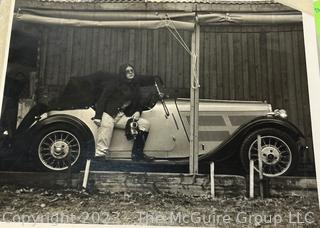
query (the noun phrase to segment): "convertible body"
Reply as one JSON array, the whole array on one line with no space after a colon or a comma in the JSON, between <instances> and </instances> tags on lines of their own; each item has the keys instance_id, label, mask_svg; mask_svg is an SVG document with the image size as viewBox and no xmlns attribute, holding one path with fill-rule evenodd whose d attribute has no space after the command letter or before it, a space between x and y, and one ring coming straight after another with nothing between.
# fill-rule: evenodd
<instances>
[{"instance_id":1,"label":"convertible body","mask_svg":"<svg viewBox=\"0 0 320 228\"><path fill-rule=\"evenodd\" d=\"M268 176L275 176L292 173L295 169L299 159L299 155L306 148L303 134L294 125L287 121L285 112L273 111L271 105L263 102L234 101L200 100L199 113L199 170L207 170L211 161L223 161L229 159L238 160L244 169L248 168L249 160L253 158L257 170L258 163L257 136L262 136L262 159L264 166L264 174ZM40 167L53 171L62 171L71 166L83 169L85 159L94 156L97 128L92 119L95 113L94 108L88 107L87 108L63 110L53 110L45 112L41 115L24 131L23 138L31 141L29 152L35 159ZM154 106L143 112L142 117L150 121L151 127L144 151L148 155L155 157L155 160L147 165L167 165L188 167L190 151L190 103L189 99L166 100L167 115L161 102L157 102ZM123 129L114 129L111 145L111 159L107 162L120 161L130 163L134 163L131 159L131 153L133 141L127 139Z\"/></svg>"},{"instance_id":2,"label":"convertible body","mask_svg":"<svg viewBox=\"0 0 320 228\"><path fill-rule=\"evenodd\" d=\"M159 102L151 109L143 112L142 117L146 119L151 123L151 127L149 135L144 151L147 154L160 159L184 158L189 156L190 118L190 103L188 99L179 99L175 100L170 100L166 102L170 115L166 117L161 103ZM263 116L272 111L270 105L260 102L246 102L201 100L199 110L199 154L202 155L213 151L236 131L240 126L249 122L259 116ZM122 129L115 129L113 135L111 146L111 150L112 158L116 158L131 159L132 140L128 141ZM51 111L43 115L43 119L58 115L69 115L70 117L79 119L89 128L93 136L96 137L97 127L91 119L95 113L91 107L87 109L82 109L58 111Z\"/></svg>"},{"instance_id":3,"label":"convertible body","mask_svg":"<svg viewBox=\"0 0 320 228\"><path fill-rule=\"evenodd\" d=\"M271 105L264 102L252 101L238 101L200 100L199 109L199 170L207 170L211 161L224 161L228 159L238 161L245 171L249 168L249 160L254 160L257 170L259 154L263 162L263 173L268 176L276 176L292 173L296 168L300 155L306 148L304 137L300 130L286 119L287 115L284 110L272 110ZM1 147L19 153L25 150L35 166L48 171L64 171L71 167L75 170L83 169L86 158L93 158L95 151L97 128L92 119L95 114L94 105L104 84L113 78L101 72L95 74L71 79L61 96L46 105L40 103L31 108L19 125L12 138L5 136L6 129L2 129ZM170 99L164 101L156 82L156 77L141 77L150 90L145 90L143 99L144 109L142 116L150 122L151 128L144 150L146 154L155 157L155 160L147 165L167 165L188 167L190 152L190 99ZM111 145L111 157L108 162L119 161L130 163L135 163L131 158L133 140L127 140L124 129L114 129ZM261 148L259 151L257 136L261 136ZM153 87L149 85L155 83Z\"/></svg>"}]
</instances>

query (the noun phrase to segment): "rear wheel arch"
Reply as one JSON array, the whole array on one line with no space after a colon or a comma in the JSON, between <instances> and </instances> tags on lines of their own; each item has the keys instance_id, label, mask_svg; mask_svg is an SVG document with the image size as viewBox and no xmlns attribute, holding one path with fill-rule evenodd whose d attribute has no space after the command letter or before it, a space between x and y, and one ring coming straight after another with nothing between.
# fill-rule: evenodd
<instances>
[{"instance_id":1,"label":"rear wheel arch","mask_svg":"<svg viewBox=\"0 0 320 228\"><path fill-rule=\"evenodd\" d=\"M50 134L58 133L63 134L67 137L69 134L68 139L73 138L79 143L80 151L79 161L74 165L74 170L79 170L83 167L80 167L84 162L85 159L94 155L95 144L93 135L89 128L80 120L74 117L64 116L56 116L50 120L50 117L40 122L33 127L30 131L34 137L29 152L34 159L35 157L38 163L40 159L40 166L42 161L41 161L39 153L39 147L40 145L46 137L51 137ZM41 167L45 169L45 167ZM47 167L49 170L51 169ZM67 146L67 144L64 145Z\"/></svg>"},{"instance_id":2,"label":"rear wheel arch","mask_svg":"<svg viewBox=\"0 0 320 228\"><path fill-rule=\"evenodd\" d=\"M75 128L83 134L86 139L88 146L92 148L93 150L95 147L94 138L93 134L88 126L82 121L78 118L73 116L67 115L55 115L47 118L33 125L29 131L29 135L34 135L36 134L43 129L56 124L64 124L69 125Z\"/></svg>"}]
</instances>

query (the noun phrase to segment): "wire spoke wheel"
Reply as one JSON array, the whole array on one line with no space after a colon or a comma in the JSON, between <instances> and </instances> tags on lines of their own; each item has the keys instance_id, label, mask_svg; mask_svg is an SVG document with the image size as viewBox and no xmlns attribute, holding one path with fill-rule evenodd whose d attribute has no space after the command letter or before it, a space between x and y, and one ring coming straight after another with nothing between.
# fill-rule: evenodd
<instances>
[{"instance_id":1,"label":"wire spoke wheel","mask_svg":"<svg viewBox=\"0 0 320 228\"><path fill-rule=\"evenodd\" d=\"M240 150L240 157L244 170L248 172L249 170L249 161L252 160L254 161L254 169L258 172L259 162L258 145L257 136L260 135L261 137L261 150L260 155L261 155L263 175L269 177L274 177L282 175L287 175L291 174L295 172L299 162L299 146L297 141L298 139L288 131L283 130L275 128L267 127L269 128L262 128L252 132L245 137L242 143Z\"/></svg>"},{"instance_id":2,"label":"wire spoke wheel","mask_svg":"<svg viewBox=\"0 0 320 228\"><path fill-rule=\"evenodd\" d=\"M70 166L74 165L78 160L80 156L81 148L80 143L76 136L70 132L65 130L55 130L45 135L40 142L38 146L38 156L41 163L46 167L51 170L58 171L66 170Z\"/></svg>"},{"instance_id":3,"label":"wire spoke wheel","mask_svg":"<svg viewBox=\"0 0 320 228\"><path fill-rule=\"evenodd\" d=\"M280 138L275 136L268 135L261 137L261 150L260 154L263 165L262 167L264 175L271 177L278 176L284 174L288 170L291 165L292 161L292 153L290 148L286 142ZM249 160L254 160L254 169L259 172L259 163L258 159L259 155L258 146L258 141L256 138L251 144L249 148L248 155Z\"/></svg>"}]
</instances>

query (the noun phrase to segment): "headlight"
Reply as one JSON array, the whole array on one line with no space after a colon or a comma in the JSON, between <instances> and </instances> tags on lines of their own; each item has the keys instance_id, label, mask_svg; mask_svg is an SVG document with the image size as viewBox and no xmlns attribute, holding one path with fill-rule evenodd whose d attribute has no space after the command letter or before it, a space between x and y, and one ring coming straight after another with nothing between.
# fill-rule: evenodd
<instances>
[{"instance_id":1,"label":"headlight","mask_svg":"<svg viewBox=\"0 0 320 228\"><path fill-rule=\"evenodd\" d=\"M286 110L282 109L278 109L274 110L272 113L268 113L268 115L272 115L277 117L286 118L288 117Z\"/></svg>"}]
</instances>

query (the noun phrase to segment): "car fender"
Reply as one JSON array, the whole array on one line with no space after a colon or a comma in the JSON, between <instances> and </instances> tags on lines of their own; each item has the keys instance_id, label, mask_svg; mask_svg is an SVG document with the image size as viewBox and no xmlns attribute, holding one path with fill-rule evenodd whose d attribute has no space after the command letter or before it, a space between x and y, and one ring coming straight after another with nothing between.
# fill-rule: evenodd
<instances>
[{"instance_id":1,"label":"car fender","mask_svg":"<svg viewBox=\"0 0 320 228\"><path fill-rule=\"evenodd\" d=\"M210 161L215 160L213 161L218 161L227 159L231 157L238 151L233 148L240 148L243 141L250 133L263 128L272 128L276 129L281 130L287 133L297 142L299 147L299 151L303 151L306 147L305 138L303 134L296 126L286 119L278 117L270 116L262 116L256 118L245 124L239 127L232 135L216 148L205 155L201 156L201 160L206 161L206 160Z\"/></svg>"},{"instance_id":2,"label":"car fender","mask_svg":"<svg viewBox=\"0 0 320 228\"><path fill-rule=\"evenodd\" d=\"M88 126L82 121L78 118L73 116L62 114L56 114L58 115L53 115L41 120L36 123L27 131L25 136L31 140L36 134L44 128L50 125L57 123L63 123L71 125L80 132L82 133L86 140L85 143L86 143L86 147L89 151L94 150L95 146L94 136Z\"/></svg>"}]
</instances>

